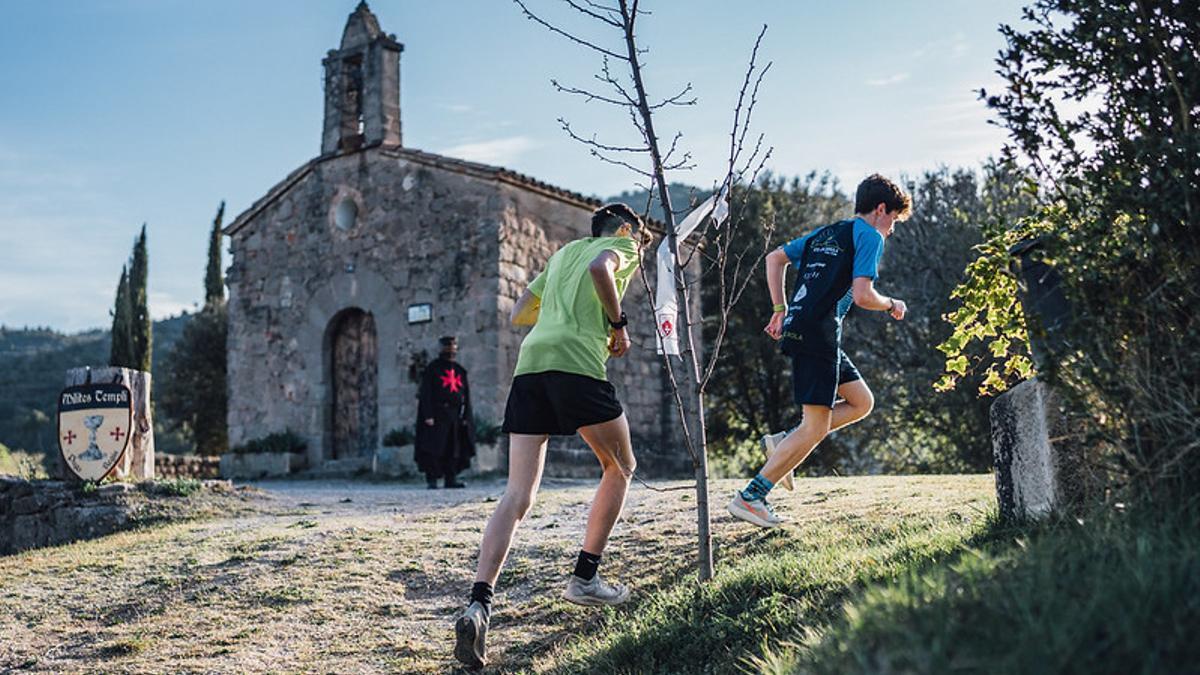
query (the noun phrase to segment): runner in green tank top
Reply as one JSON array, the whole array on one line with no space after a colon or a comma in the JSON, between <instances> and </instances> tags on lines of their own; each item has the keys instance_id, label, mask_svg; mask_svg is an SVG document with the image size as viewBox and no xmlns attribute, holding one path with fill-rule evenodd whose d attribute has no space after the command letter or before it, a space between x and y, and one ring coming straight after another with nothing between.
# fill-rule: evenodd
<instances>
[{"instance_id":1,"label":"runner in green tank top","mask_svg":"<svg viewBox=\"0 0 1200 675\"><path fill-rule=\"evenodd\" d=\"M457 618L455 658L475 669L486 665L486 641L493 589L519 524L531 507L540 482L549 435L580 435L595 453L603 472L588 518L584 541L562 596L570 602L590 606L620 604L629 598L629 588L605 581L597 572L601 556L622 508L635 465L628 423L611 384L606 380L606 362L610 356L622 357L631 347L620 302L637 267L643 235L641 219L625 204L611 204L597 210L592 217L592 237L576 240L558 250L517 301L510 316L514 325L533 325L521 345L502 427L509 435L509 467L507 488L486 528L480 548L477 573L467 609Z\"/></svg>"}]
</instances>

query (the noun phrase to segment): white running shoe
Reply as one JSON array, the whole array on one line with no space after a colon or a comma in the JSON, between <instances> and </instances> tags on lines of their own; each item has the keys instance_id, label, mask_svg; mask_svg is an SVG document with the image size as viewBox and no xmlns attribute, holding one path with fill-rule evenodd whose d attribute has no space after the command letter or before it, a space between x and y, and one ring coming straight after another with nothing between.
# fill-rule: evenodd
<instances>
[{"instance_id":1,"label":"white running shoe","mask_svg":"<svg viewBox=\"0 0 1200 675\"><path fill-rule=\"evenodd\" d=\"M482 669L486 664L486 637L489 621L488 613L480 602L476 601L471 603L461 616L457 619L455 627L456 637L455 657L462 663L472 669Z\"/></svg>"},{"instance_id":2,"label":"white running shoe","mask_svg":"<svg viewBox=\"0 0 1200 675\"><path fill-rule=\"evenodd\" d=\"M727 506L729 513L735 517L763 528L773 528L784 522L775 514L773 509L765 498L749 501L743 498L740 491L735 491L734 497Z\"/></svg>"},{"instance_id":3,"label":"white running shoe","mask_svg":"<svg viewBox=\"0 0 1200 675\"><path fill-rule=\"evenodd\" d=\"M766 435L762 438L762 442L766 450L768 459L775 454L778 446L788 435L789 431L784 431L779 433ZM794 491L794 485L793 470L788 471L780 480L778 485L789 491Z\"/></svg>"},{"instance_id":4,"label":"white running shoe","mask_svg":"<svg viewBox=\"0 0 1200 675\"><path fill-rule=\"evenodd\" d=\"M603 580L598 572L591 580L586 581L572 574L563 595L564 599L575 604L586 606L617 605L627 601L630 595L630 589L622 584L611 584Z\"/></svg>"}]
</instances>

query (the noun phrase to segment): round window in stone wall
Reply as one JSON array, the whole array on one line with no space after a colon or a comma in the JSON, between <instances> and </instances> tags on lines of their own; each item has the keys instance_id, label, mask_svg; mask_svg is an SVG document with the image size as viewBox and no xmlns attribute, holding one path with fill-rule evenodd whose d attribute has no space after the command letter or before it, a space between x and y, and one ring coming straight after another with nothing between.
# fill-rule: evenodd
<instances>
[{"instance_id":1,"label":"round window in stone wall","mask_svg":"<svg viewBox=\"0 0 1200 675\"><path fill-rule=\"evenodd\" d=\"M358 210L357 203L351 198L344 198L337 205L335 211L335 222L338 228L344 231L350 230L354 228L357 222Z\"/></svg>"}]
</instances>

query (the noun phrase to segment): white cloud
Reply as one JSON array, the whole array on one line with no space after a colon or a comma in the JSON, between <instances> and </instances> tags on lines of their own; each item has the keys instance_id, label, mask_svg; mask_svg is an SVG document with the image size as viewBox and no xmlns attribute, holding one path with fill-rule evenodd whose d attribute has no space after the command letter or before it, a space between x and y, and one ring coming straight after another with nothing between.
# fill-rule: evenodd
<instances>
[{"instance_id":1,"label":"white cloud","mask_svg":"<svg viewBox=\"0 0 1200 675\"><path fill-rule=\"evenodd\" d=\"M904 82L910 78L910 73L906 72L902 72L885 78L871 79L866 81L865 84L869 86L888 86Z\"/></svg>"},{"instance_id":2,"label":"white cloud","mask_svg":"<svg viewBox=\"0 0 1200 675\"><path fill-rule=\"evenodd\" d=\"M465 113L470 112L473 110L472 106L465 104L442 104L441 107L446 110L455 113Z\"/></svg>"},{"instance_id":3,"label":"white cloud","mask_svg":"<svg viewBox=\"0 0 1200 675\"><path fill-rule=\"evenodd\" d=\"M157 321L172 316L177 315L184 311L194 312L198 310L197 303L191 303L180 300L170 293L150 291L148 299L149 308L152 319Z\"/></svg>"},{"instance_id":4,"label":"white cloud","mask_svg":"<svg viewBox=\"0 0 1200 675\"><path fill-rule=\"evenodd\" d=\"M537 143L525 136L518 136L477 142L459 144L440 151L440 153L451 157L493 165L505 165L513 163L524 153L537 147Z\"/></svg>"}]
</instances>

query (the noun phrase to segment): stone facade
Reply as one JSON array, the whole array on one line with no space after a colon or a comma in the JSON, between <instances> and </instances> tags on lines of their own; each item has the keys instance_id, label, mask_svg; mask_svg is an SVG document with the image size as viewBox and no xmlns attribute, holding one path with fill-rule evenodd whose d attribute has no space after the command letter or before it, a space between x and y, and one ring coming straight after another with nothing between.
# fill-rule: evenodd
<instances>
[{"instance_id":1,"label":"stone facade","mask_svg":"<svg viewBox=\"0 0 1200 675\"><path fill-rule=\"evenodd\" d=\"M457 335L460 361L468 369L476 417L496 424L502 419L509 383L524 330L509 325L508 314L519 295L558 247L589 232L591 213L600 203L507 170L430 154L399 146L398 67L400 48L393 36L384 36L364 3L351 16L340 48L326 58L326 116L321 155L296 170L227 227L234 259L229 270L229 429L231 446L286 429L307 439L309 467L361 457L368 467L386 431L415 423L417 384L409 378L410 365L422 356L433 356L439 335ZM609 372L628 414L643 473L660 474L686 472L690 465L669 411L664 371L655 350L649 309L631 311L634 348L628 357L610 362ZM579 440L565 439L553 443L547 471L560 474L592 471L595 461ZM345 85L382 93L390 100L362 106L357 124L346 124ZM634 279L624 304L631 309L647 307L642 283ZM356 349L336 349L347 322L355 326ZM352 396L362 415L333 413ZM430 321L411 313L427 303L432 309ZM354 74L353 63L384 63ZM359 437L353 449L334 439Z\"/></svg>"}]
</instances>

